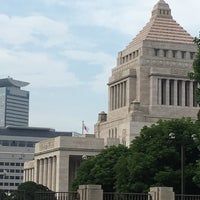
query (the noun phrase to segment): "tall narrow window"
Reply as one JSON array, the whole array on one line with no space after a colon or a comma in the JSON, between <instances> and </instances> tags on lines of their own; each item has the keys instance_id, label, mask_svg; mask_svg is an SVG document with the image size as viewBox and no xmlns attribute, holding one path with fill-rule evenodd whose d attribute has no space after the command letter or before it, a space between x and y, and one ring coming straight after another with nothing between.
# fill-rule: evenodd
<instances>
[{"instance_id":1,"label":"tall narrow window","mask_svg":"<svg viewBox=\"0 0 200 200\"><path fill-rule=\"evenodd\" d=\"M170 80L169 83L169 105L174 105L174 80Z\"/></svg>"},{"instance_id":2,"label":"tall narrow window","mask_svg":"<svg viewBox=\"0 0 200 200\"><path fill-rule=\"evenodd\" d=\"M185 83L185 106L189 106L190 102L189 99L190 101L190 83L191 82L187 81Z\"/></svg>"},{"instance_id":3,"label":"tall narrow window","mask_svg":"<svg viewBox=\"0 0 200 200\"><path fill-rule=\"evenodd\" d=\"M168 57L168 50L163 50L163 55L164 57Z\"/></svg>"},{"instance_id":4,"label":"tall narrow window","mask_svg":"<svg viewBox=\"0 0 200 200\"><path fill-rule=\"evenodd\" d=\"M193 82L193 106L196 107L197 107L196 96L197 82Z\"/></svg>"},{"instance_id":5,"label":"tall narrow window","mask_svg":"<svg viewBox=\"0 0 200 200\"><path fill-rule=\"evenodd\" d=\"M162 79L161 82L161 104L164 105L166 104L166 79Z\"/></svg>"},{"instance_id":6,"label":"tall narrow window","mask_svg":"<svg viewBox=\"0 0 200 200\"><path fill-rule=\"evenodd\" d=\"M180 106L182 105L182 81L180 80L178 81L177 82L177 105Z\"/></svg>"},{"instance_id":7,"label":"tall narrow window","mask_svg":"<svg viewBox=\"0 0 200 200\"><path fill-rule=\"evenodd\" d=\"M154 49L154 54L155 56L159 56L159 49Z\"/></svg>"},{"instance_id":8,"label":"tall narrow window","mask_svg":"<svg viewBox=\"0 0 200 200\"><path fill-rule=\"evenodd\" d=\"M185 51L181 51L181 55L182 59L185 59L186 55L186 52Z\"/></svg>"},{"instance_id":9,"label":"tall narrow window","mask_svg":"<svg viewBox=\"0 0 200 200\"><path fill-rule=\"evenodd\" d=\"M177 55L177 51L175 50L173 50L172 53L173 58L176 58Z\"/></svg>"}]
</instances>

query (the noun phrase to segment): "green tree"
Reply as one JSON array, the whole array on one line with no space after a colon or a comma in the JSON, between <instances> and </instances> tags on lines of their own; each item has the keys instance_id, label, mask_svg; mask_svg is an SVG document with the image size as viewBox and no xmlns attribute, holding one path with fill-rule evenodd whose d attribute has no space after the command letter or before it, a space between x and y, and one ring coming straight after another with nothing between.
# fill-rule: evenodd
<instances>
[{"instance_id":1,"label":"green tree","mask_svg":"<svg viewBox=\"0 0 200 200\"><path fill-rule=\"evenodd\" d=\"M181 142L184 146L184 152L185 156L184 163L184 171L185 193L198 193L200 184L200 163L196 162L199 158L200 154L198 148L200 138L194 141L192 137L195 133L196 137L200 137L199 132L200 126L187 117L182 119L160 121L156 124L154 124L150 127L145 127L141 130L141 134L133 140L129 148L122 145L109 147L104 150L98 155L85 160L80 166L78 170L77 177L74 181L74 189L77 189L78 185L83 184L102 184L104 191L129 192L147 192L151 186L168 186L173 187L176 193L180 193L181 189ZM168 138L170 133L174 133L176 137L173 139Z\"/></svg>"},{"instance_id":2,"label":"green tree","mask_svg":"<svg viewBox=\"0 0 200 200\"><path fill-rule=\"evenodd\" d=\"M115 166L120 157L124 157L128 152L128 148L123 145L119 145L117 146L113 146L105 148L102 152L94 157L91 157L86 160L83 161L79 168L77 172L77 177L73 182L73 190L76 190L78 187L78 185L87 184L101 184L104 191L108 191L110 192L114 191L114 185L116 177L115 168Z\"/></svg>"},{"instance_id":3,"label":"green tree","mask_svg":"<svg viewBox=\"0 0 200 200\"><path fill-rule=\"evenodd\" d=\"M194 42L197 46L197 50L198 50L194 60L193 63L193 72L189 72L188 75L191 80L193 80L199 84L200 84L200 35L199 38L197 37L194 38ZM195 98L197 103L200 104L200 88L198 87L197 86L195 93ZM198 117L199 117L200 117L200 114L198 114ZM200 118L199 118L197 119L200 119Z\"/></svg>"},{"instance_id":4,"label":"green tree","mask_svg":"<svg viewBox=\"0 0 200 200\"><path fill-rule=\"evenodd\" d=\"M37 192L53 192L47 188L49 187L44 186L40 184L34 183L36 182L29 181L27 182L25 182L19 185L18 187L18 191L24 191L25 193L25 199L28 200L34 200L35 196L36 191ZM56 198L51 198L51 200L53 200ZM54 196L53 193L52 194L52 196ZM40 198L41 200L44 198ZM17 196L17 191L16 194Z\"/></svg>"},{"instance_id":5,"label":"green tree","mask_svg":"<svg viewBox=\"0 0 200 200\"><path fill-rule=\"evenodd\" d=\"M121 177L117 181L116 189L119 191L124 187L130 192L144 192L148 190L150 186L169 186L173 187L177 193L180 193L181 170L180 169L181 158L180 153L180 142L184 143L185 161L185 165L184 169L186 187L185 188L187 193L195 193L199 190L196 184L193 179L195 175L196 167L196 160L199 159L199 152L197 148L197 143L193 141L191 136L194 134L198 134L198 129L196 125L189 119L175 119L177 120L161 121L155 125L155 124L150 127L144 127L141 132L140 136L133 140L130 149L131 153L126 159L126 164L125 168L128 169L128 176L126 170L126 176L122 175L118 175L125 172L120 167L117 171L117 177ZM169 133L173 132L177 137L173 140L169 140ZM128 184L128 189L126 183L126 181ZM127 181L127 175L129 178ZM118 163L121 161L119 159Z\"/></svg>"}]
</instances>

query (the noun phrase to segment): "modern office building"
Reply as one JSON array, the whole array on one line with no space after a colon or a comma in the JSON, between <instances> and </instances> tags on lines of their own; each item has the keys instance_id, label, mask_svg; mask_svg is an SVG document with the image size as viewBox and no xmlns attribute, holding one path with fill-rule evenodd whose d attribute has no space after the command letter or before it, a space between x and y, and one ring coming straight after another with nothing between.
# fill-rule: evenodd
<instances>
[{"instance_id":1,"label":"modern office building","mask_svg":"<svg viewBox=\"0 0 200 200\"><path fill-rule=\"evenodd\" d=\"M24 90L21 90L21 87L26 87L29 83L21 81L15 80L9 77L9 78L0 79L0 126L4 126L5 127L10 125L17 126L28 126L29 122L29 92Z\"/></svg>"},{"instance_id":2,"label":"modern office building","mask_svg":"<svg viewBox=\"0 0 200 200\"><path fill-rule=\"evenodd\" d=\"M53 138L59 136L68 136L72 137L80 134L73 132L58 132L53 129L47 128L26 127L22 127L16 126L17 127L9 126L6 127L1 127L0 130L0 189L11 190L15 190L19 184L23 182L24 161L28 161L33 160L34 157L35 143L49 138Z\"/></svg>"},{"instance_id":3,"label":"modern office building","mask_svg":"<svg viewBox=\"0 0 200 200\"><path fill-rule=\"evenodd\" d=\"M150 125L161 119L172 119L184 117L190 117L195 120L199 109L196 103L194 90L197 86L195 82L191 81L188 77L188 72L193 70L192 66L197 48L193 41L193 38L173 19L169 5L163 0L161 0L154 6L150 20L146 25L132 41L128 45L125 49L118 53L117 66L113 68L112 73L108 83L109 90L108 105L108 113L103 112L99 114L98 121L95 126L95 134L97 138L104 138L106 142L110 138L119 138L121 143L128 145L140 132L141 128L145 125Z\"/></svg>"}]
</instances>

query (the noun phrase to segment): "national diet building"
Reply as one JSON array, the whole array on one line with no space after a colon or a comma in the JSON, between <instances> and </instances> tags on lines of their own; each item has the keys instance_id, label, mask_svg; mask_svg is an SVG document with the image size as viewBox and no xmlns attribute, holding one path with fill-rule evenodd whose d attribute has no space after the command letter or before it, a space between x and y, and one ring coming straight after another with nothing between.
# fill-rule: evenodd
<instances>
[{"instance_id":1,"label":"national diet building","mask_svg":"<svg viewBox=\"0 0 200 200\"><path fill-rule=\"evenodd\" d=\"M196 83L192 81L188 78L188 72L192 71L192 65L198 47L194 44L193 39L173 18L168 4L165 1L161 0L154 6L150 20L137 36L131 41L125 49L118 53L117 64L113 71L108 83L109 92L108 103L109 106L108 113L101 112L98 117L98 121L95 125L95 134L85 137L59 137L43 141L36 144L34 160L25 163L24 168L24 181L33 181L48 186L51 190L59 192L66 191L70 191L73 178L76 176L76 171L84 156L93 156L101 152L104 147L121 143L122 144L129 146L131 142L140 132L141 128L146 125L148 126L156 122L160 119L172 119L186 117L196 118L199 108L195 100L195 93Z\"/></svg>"},{"instance_id":2,"label":"national diet building","mask_svg":"<svg viewBox=\"0 0 200 200\"><path fill-rule=\"evenodd\" d=\"M160 119L172 119L184 117L190 117L195 120L198 109L194 95L196 84L188 78L188 72L192 71L192 66L197 48L193 41L193 38L173 19L169 5L163 0L161 0L154 6L150 20L146 25L132 41L128 45L125 49L118 53L116 68L113 68L111 76L108 83L109 90L108 105L108 113L101 112L98 117L98 121L95 126L95 136L98 138L104 138L106 144L110 144L111 140L115 143L114 139L118 138L122 144L129 145L132 139L140 133L141 128L145 125L150 125L157 122Z\"/></svg>"}]
</instances>

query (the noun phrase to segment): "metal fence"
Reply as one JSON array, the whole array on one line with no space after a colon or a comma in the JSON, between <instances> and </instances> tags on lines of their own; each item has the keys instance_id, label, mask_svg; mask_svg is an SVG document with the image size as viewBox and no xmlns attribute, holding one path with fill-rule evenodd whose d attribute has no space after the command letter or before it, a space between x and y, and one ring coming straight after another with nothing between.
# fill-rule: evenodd
<instances>
[{"instance_id":1,"label":"metal fence","mask_svg":"<svg viewBox=\"0 0 200 200\"><path fill-rule=\"evenodd\" d=\"M175 196L175 200L200 200L200 195L186 195L176 194Z\"/></svg>"},{"instance_id":2,"label":"metal fence","mask_svg":"<svg viewBox=\"0 0 200 200\"><path fill-rule=\"evenodd\" d=\"M78 193L76 192L38 192L36 193L35 194L35 200L80 200L80 197Z\"/></svg>"},{"instance_id":3,"label":"metal fence","mask_svg":"<svg viewBox=\"0 0 200 200\"><path fill-rule=\"evenodd\" d=\"M151 198L150 194L144 193L112 193L107 192L103 193L103 200L151 200Z\"/></svg>"}]
</instances>

